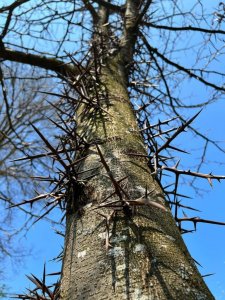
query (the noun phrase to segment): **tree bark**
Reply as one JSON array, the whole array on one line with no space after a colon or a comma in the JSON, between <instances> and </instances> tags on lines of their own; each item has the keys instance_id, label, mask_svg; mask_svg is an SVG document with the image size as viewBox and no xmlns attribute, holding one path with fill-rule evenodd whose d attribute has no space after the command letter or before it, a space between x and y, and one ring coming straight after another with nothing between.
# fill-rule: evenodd
<instances>
[{"instance_id":1,"label":"tree bark","mask_svg":"<svg viewBox=\"0 0 225 300\"><path fill-rule=\"evenodd\" d=\"M205 300L214 299L204 282L195 265L184 243L170 211L165 202L163 192L158 182L150 173L146 158L147 154L128 95L125 72L118 56L113 59L109 59L102 70L101 81L108 95L101 103L102 110L89 109L88 114L83 105L78 111L78 132L89 142L89 147L86 153L87 157L79 167L80 179L85 181L85 177L90 177L80 194L75 199L67 213L65 246L63 258L63 266L60 297L64 300L94 299L99 300L105 299L154 300L176 299L189 300ZM117 201L123 205L115 210L106 208L96 209L103 199L111 195L107 201ZM140 203L145 198L145 205L138 205L138 198ZM100 146L94 145L97 140ZM126 203L130 203L131 211ZM147 190L148 198L144 197ZM97 174L94 178L89 176Z\"/></svg>"}]
</instances>

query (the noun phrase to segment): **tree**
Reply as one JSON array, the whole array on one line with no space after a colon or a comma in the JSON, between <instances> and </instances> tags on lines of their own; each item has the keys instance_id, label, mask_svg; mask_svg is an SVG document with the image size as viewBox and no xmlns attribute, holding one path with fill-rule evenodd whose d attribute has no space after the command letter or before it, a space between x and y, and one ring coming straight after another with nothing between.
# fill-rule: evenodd
<instances>
[{"instance_id":1,"label":"tree","mask_svg":"<svg viewBox=\"0 0 225 300\"><path fill-rule=\"evenodd\" d=\"M208 14L205 4L198 0L187 4L182 1L149 1L128 0L124 3L100 0L90 1L40 1L17 0L0 8L3 17L1 39L1 57L4 62L11 61L34 66L56 73L64 83L63 93L56 92L46 93L60 98L57 108L61 122L54 123L66 133L61 139L58 147L52 146L48 139L36 126L32 125L36 133L43 141L49 151L35 155L28 155L23 159L32 159L49 156L57 163L58 178L38 178L52 182L54 186L50 192L13 205L32 204L36 201L47 199L45 215L58 205L66 212L65 245L60 290L60 299L213 299L184 244L180 234L188 231L183 228L183 222L224 224L198 218L179 217L178 208L182 206L177 189L179 179L182 175L206 178L211 185L213 180L225 177L179 169L179 163L172 165L171 151L184 151L172 145L175 138L188 127L203 140L206 148L209 143L224 151L219 145L192 127L192 123L199 112L185 122L178 109L193 107L202 107L217 99L224 91L222 80L224 75L219 66L217 70L210 68L216 56L218 60L223 51L223 37L224 3L217 3L214 13ZM179 96L179 87L187 82L188 77L197 86L204 85L211 89L211 97L202 103L186 105ZM184 51L195 54L194 63L181 61L176 57L182 49L184 36L192 39ZM168 191L160 180L165 171L175 174L174 188ZM152 125L152 119L159 113L169 116L172 112L174 117ZM182 122L181 126L164 131L164 125L173 124L176 118ZM174 219L170 209L174 206Z\"/></svg>"},{"instance_id":2,"label":"tree","mask_svg":"<svg viewBox=\"0 0 225 300\"><path fill-rule=\"evenodd\" d=\"M30 77L31 72L35 74L34 67L27 68L26 66L20 65L11 62L6 65L0 64L0 80L1 84L0 93L0 187L0 208L1 212L0 239L0 253L1 269L0 267L1 281L5 274L3 271L8 261L16 262L18 267L19 255L22 259L29 251L23 251L23 247L16 245L15 241L18 236L26 232L25 228L28 227L29 222L33 217L35 213L28 211L23 207L19 207L20 213L8 209L9 205L13 203L13 199L20 194L21 200L34 194L28 187L34 183L32 177L35 173L31 174L31 168L26 165L11 162L22 155L33 152L32 147L39 147L38 142L30 136L31 132L28 126L29 122L40 125L43 129L50 128L46 123L46 119L50 109L50 105L45 102L45 98L36 91L45 85L44 81L40 79L33 81L25 77ZM20 227L16 226L15 222L20 217ZM20 212L25 212L31 216L23 215L23 219Z\"/></svg>"}]
</instances>

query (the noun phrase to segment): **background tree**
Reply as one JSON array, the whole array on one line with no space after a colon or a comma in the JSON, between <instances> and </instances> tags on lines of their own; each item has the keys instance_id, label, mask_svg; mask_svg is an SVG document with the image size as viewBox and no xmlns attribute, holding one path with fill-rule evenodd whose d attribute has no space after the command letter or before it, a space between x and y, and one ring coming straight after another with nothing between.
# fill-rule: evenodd
<instances>
[{"instance_id":1,"label":"background tree","mask_svg":"<svg viewBox=\"0 0 225 300\"><path fill-rule=\"evenodd\" d=\"M57 148L34 124L32 127L48 149L45 153L25 156L31 160L49 155L55 162L59 172L57 176L44 178L53 185L49 192L15 205L30 204L45 198L47 210L42 217L58 205L66 212L65 244L60 292L61 299L135 299L139 298L166 299L214 299L201 277L179 234L188 232L183 226L183 222L191 222L195 225L200 222L224 225L223 223L179 214L178 208L194 209L181 204L177 188L181 176L192 176L207 179L211 185L214 179L221 180L223 176L199 173L208 145L212 144L219 150L224 151L220 145L192 127L192 123L198 113L186 121L182 114L184 108L200 108L212 102L223 95L223 72L220 65L215 63L215 58L219 61L223 54L223 24L224 6L221 2L211 13L202 1L152 1L128 0L124 3L100 1L35 1L24 0L7 3L0 10L2 15L1 54L2 60L32 65L56 73L63 83L56 91L47 94L60 97L56 106L60 120L56 124L64 133ZM202 160L196 172L179 169L179 161L174 162L173 151L185 152L173 144L175 138L188 128L202 139L204 146ZM181 89L189 82L194 90L206 85L208 98L202 102L187 104ZM169 171L176 177L172 186L161 177ZM34 281L45 295L48 291L33 277ZM168 119L153 124L159 115ZM58 297L58 285L53 296ZM186 53L185 60L180 54ZM174 211L174 220L170 210ZM58 91L61 87L62 96Z\"/></svg>"},{"instance_id":2,"label":"background tree","mask_svg":"<svg viewBox=\"0 0 225 300\"><path fill-rule=\"evenodd\" d=\"M28 126L30 122L37 124L45 130L50 128L46 121L52 107L46 101L46 96L37 94L37 90L44 86L49 89L41 77L36 74L34 68L16 64L10 62L6 64L1 64L0 73L1 90L0 111L0 194L0 207L1 215L0 240L1 280L6 274L3 272L9 260L18 267L18 263L23 261L25 256L31 251L25 250L22 245L18 246L16 242L21 235L26 233L36 213L28 210L24 207L19 207L19 211L15 212L7 208L11 205L16 197L22 199L34 195L34 191L30 189L31 184L35 188L39 188L32 178L40 169L44 170L47 166L48 173L51 167L44 164L40 164L40 161L32 164L22 164L14 163L13 160L33 152L33 148L40 147L39 141L33 136L31 131ZM31 72L36 80L31 80ZM17 222L19 217L20 222Z\"/></svg>"}]
</instances>

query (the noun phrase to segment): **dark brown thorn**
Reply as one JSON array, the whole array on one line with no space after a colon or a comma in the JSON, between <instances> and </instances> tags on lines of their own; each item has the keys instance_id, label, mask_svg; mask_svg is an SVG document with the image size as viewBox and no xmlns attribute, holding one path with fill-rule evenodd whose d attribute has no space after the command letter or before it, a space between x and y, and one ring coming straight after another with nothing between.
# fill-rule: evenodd
<instances>
[{"instance_id":1,"label":"dark brown thorn","mask_svg":"<svg viewBox=\"0 0 225 300\"><path fill-rule=\"evenodd\" d=\"M64 152L65 156L66 154L66 158L69 164L69 165L72 169L75 175L75 170L73 165L72 164L72 160L70 156L69 157L69 152L68 154L66 147L65 149L65 144L62 144L62 145ZM69 169L68 164L67 166L68 171Z\"/></svg>"},{"instance_id":2,"label":"dark brown thorn","mask_svg":"<svg viewBox=\"0 0 225 300\"><path fill-rule=\"evenodd\" d=\"M54 104L47 100L45 100L45 101L58 110L62 115L67 115L70 119L71 117L72 116L61 109L60 108L60 107ZM68 96L65 96L66 99ZM61 94L60 96L62 96Z\"/></svg>"},{"instance_id":3,"label":"dark brown thorn","mask_svg":"<svg viewBox=\"0 0 225 300\"><path fill-rule=\"evenodd\" d=\"M183 234L192 233L196 231L194 230L188 230L181 228L179 228L182 235Z\"/></svg>"},{"instance_id":4,"label":"dark brown thorn","mask_svg":"<svg viewBox=\"0 0 225 300\"><path fill-rule=\"evenodd\" d=\"M203 278L210 276L215 275L215 273L210 273L208 274L202 275L202 279Z\"/></svg>"},{"instance_id":5,"label":"dark brown thorn","mask_svg":"<svg viewBox=\"0 0 225 300\"><path fill-rule=\"evenodd\" d=\"M84 69L83 73L81 70L82 74L78 75L76 79L72 84L73 87L77 86L82 80L89 71L90 71L91 67L90 65L88 68Z\"/></svg>"},{"instance_id":6,"label":"dark brown thorn","mask_svg":"<svg viewBox=\"0 0 225 300\"><path fill-rule=\"evenodd\" d=\"M143 197L141 197L133 200L127 200L128 203L132 206L144 206L142 205L150 206L161 209L161 210L166 211L168 210L161 204L157 202L149 200L150 199Z\"/></svg>"},{"instance_id":7,"label":"dark brown thorn","mask_svg":"<svg viewBox=\"0 0 225 300\"><path fill-rule=\"evenodd\" d=\"M44 287L46 287L45 283L46 275L46 267L45 269L46 266L44 262L43 274L42 279L43 288L42 286L42 291L45 297L46 288Z\"/></svg>"},{"instance_id":8,"label":"dark brown thorn","mask_svg":"<svg viewBox=\"0 0 225 300\"><path fill-rule=\"evenodd\" d=\"M170 122L177 119L178 117L179 119L178 115L177 117L174 117L168 120L162 121L162 123L159 119L159 122L153 125L151 125L147 127L140 130L141 131L142 131L146 130L151 129L160 125L168 124Z\"/></svg>"},{"instance_id":9,"label":"dark brown thorn","mask_svg":"<svg viewBox=\"0 0 225 300\"><path fill-rule=\"evenodd\" d=\"M56 188L60 188L58 187L62 186L63 182L67 177L66 175L63 175L62 178L59 179L54 187L51 192L52 193L58 189Z\"/></svg>"},{"instance_id":10,"label":"dark brown thorn","mask_svg":"<svg viewBox=\"0 0 225 300\"><path fill-rule=\"evenodd\" d=\"M101 166L97 166L99 167L96 167L84 170L77 173L77 175L78 175L91 171L99 169Z\"/></svg>"},{"instance_id":11,"label":"dark brown thorn","mask_svg":"<svg viewBox=\"0 0 225 300\"><path fill-rule=\"evenodd\" d=\"M193 208L189 206L183 205L179 202L167 201L169 203L173 205L177 205L177 206L185 208L191 210L199 212L202 212L200 210Z\"/></svg>"},{"instance_id":12,"label":"dark brown thorn","mask_svg":"<svg viewBox=\"0 0 225 300\"><path fill-rule=\"evenodd\" d=\"M174 168L177 168L180 162L180 158L175 165Z\"/></svg>"},{"instance_id":13,"label":"dark brown thorn","mask_svg":"<svg viewBox=\"0 0 225 300\"><path fill-rule=\"evenodd\" d=\"M105 202L110 198L114 196L116 193L115 191L113 192L102 200L100 203L101 204Z\"/></svg>"},{"instance_id":14,"label":"dark brown thorn","mask_svg":"<svg viewBox=\"0 0 225 300\"><path fill-rule=\"evenodd\" d=\"M172 149L173 149L173 150L187 154L191 154L190 153L182 149L169 145L169 146L166 147Z\"/></svg>"},{"instance_id":15,"label":"dark brown thorn","mask_svg":"<svg viewBox=\"0 0 225 300\"><path fill-rule=\"evenodd\" d=\"M46 203L45 207L47 207L53 204L58 203L58 205L61 201L63 197L64 198L65 197L64 193L61 193L60 196L58 192L57 195L51 196L55 199L54 200Z\"/></svg>"},{"instance_id":16,"label":"dark brown thorn","mask_svg":"<svg viewBox=\"0 0 225 300\"><path fill-rule=\"evenodd\" d=\"M162 190L166 191L164 190L174 185L174 183L168 185L162 188L164 189Z\"/></svg>"},{"instance_id":17,"label":"dark brown thorn","mask_svg":"<svg viewBox=\"0 0 225 300\"><path fill-rule=\"evenodd\" d=\"M68 134L69 137L72 137L73 141L75 139L76 142L77 134L75 124L73 128L69 127L67 124L67 123L62 116L62 114L57 113L57 115L60 120L64 126L63 128L65 129ZM71 116L70 119L71 121Z\"/></svg>"},{"instance_id":18,"label":"dark brown thorn","mask_svg":"<svg viewBox=\"0 0 225 300\"><path fill-rule=\"evenodd\" d=\"M48 273L47 276L57 276L61 274L62 272L61 271L59 272Z\"/></svg>"},{"instance_id":19,"label":"dark brown thorn","mask_svg":"<svg viewBox=\"0 0 225 300\"><path fill-rule=\"evenodd\" d=\"M171 132L178 129L177 126L176 128L172 128L165 131L159 131L159 132L152 135L153 138L158 137L160 137L162 135L166 135Z\"/></svg>"},{"instance_id":20,"label":"dark brown thorn","mask_svg":"<svg viewBox=\"0 0 225 300\"><path fill-rule=\"evenodd\" d=\"M67 130L68 129L62 126L61 125L50 118L49 117L45 117L57 127L55 128L59 128L60 129L68 135L70 135L71 132Z\"/></svg>"},{"instance_id":21,"label":"dark brown thorn","mask_svg":"<svg viewBox=\"0 0 225 300\"><path fill-rule=\"evenodd\" d=\"M100 174L98 173L91 175L87 177L83 178L80 180L78 178L77 182L82 182L87 181Z\"/></svg>"},{"instance_id":22,"label":"dark brown thorn","mask_svg":"<svg viewBox=\"0 0 225 300\"><path fill-rule=\"evenodd\" d=\"M17 204L14 204L8 207L11 208L26 204L30 204L32 206L33 203L37 201L41 200L45 198L54 197L52 196L55 196L50 193L48 193L39 195L38 196L28 200L23 201Z\"/></svg>"},{"instance_id":23,"label":"dark brown thorn","mask_svg":"<svg viewBox=\"0 0 225 300\"><path fill-rule=\"evenodd\" d=\"M167 191L169 192L165 191L164 192L164 193L169 195L172 194L176 194L177 197L181 197L189 199L191 199L193 198L186 195L177 193L176 193L173 191Z\"/></svg>"},{"instance_id":24,"label":"dark brown thorn","mask_svg":"<svg viewBox=\"0 0 225 300\"><path fill-rule=\"evenodd\" d=\"M77 159L69 165L68 164L68 168L77 164L87 158L90 154L87 155L82 157L78 159Z\"/></svg>"},{"instance_id":25,"label":"dark brown thorn","mask_svg":"<svg viewBox=\"0 0 225 300\"><path fill-rule=\"evenodd\" d=\"M103 204L100 203L97 207L93 208L93 210L95 210L103 208L108 208L115 207L116 202L117 203L121 203L121 200L115 200L111 202L107 202ZM123 206L121 205L120 205L121 207Z\"/></svg>"},{"instance_id":26,"label":"dark brown thorn","mask_svg":"<svg viewBox=\"0 0 225 300\"><path fill-rule=\"evenodd\" d=\"M158 155L158 158L160 162L165 162L165 161L174 159L175 157L170 156L172 157L161 156L163 155ZM150 159L153 159L154 156L150 156Z\"/></svg>"},{"instance_id":27,"label":"dark brown thorn","mask_svg":"<svg viewBox=\"0 0 225 300\"><path fill-rule=\"evenodd\" d=\"M109 195L103 199L100 203L100 204L103 203L116 194L115 190L114 192ZM124 180L127 179L128 176L123 177L122 179L118 180L117 181L118 184Z\"/></svg>"},{"instance_id":28,"label":"dark brown thorn","mask_svg":"<svg viewBox=\"0 0 225 300\"><path fill-rule=\"evenodd\" d=\"M115 189L116 194L117 194L122 202L123 202L123 198L121 193L120 190L120 186L114 178L110 169L104 158L102 153L98 145L96 143L96 147L100 157L102 163L105 168L107 173L109 177L112 182Z\"/></svg>"},{"instance_id":29,"label":"dark brown thorn","mask_svg":"<svg viewBox=\"0 0 225 300\"><path fill-rule=\"evenodd\" d=\"M196 260L192 257L193 261L199 266L202 267L202 265Z\"/></svg>"},{"instance_id":30,"label":"dark brown thorn","mask_svg":"<svg viewBox=\"0 0 225 300\"><path fill-rule=\"evenodd\" d=\"M44 153L31 156L32 155L27 155L26 157L22 157L11 161L9 162L13 162L25 160L31 160L44 157L48 156L52 156L56 154L50 151L45 153ZM59 150L54 150L59 154L61 154L65 152L66 151L63 149ZM70 149L65 150L67 151L68 152L75 151L76 149L77 148L72 148Z\"/></svg>"},{"instance_id":31,"label":"dark brown thorn","mask_svg":"<svg viewBox=\"0 0 225 300\"><path fill-rule=\"evenodd\" d=\"M174 195L174 202L176 203L175 208L175 220L177 220L178 212L178 207L177 205L178 201L176 196L177 192L179 177L180 176L176 174L175 180Z\"/></svg>"},{"instance_id":32,"label":"dark brown thorn","mask_svg":"<svg viewBox=\"0 0 225 300\"><path fill-rule=\"evenodd\" d=\"M50 177L38 176L31 176L30 178L41 181L45 181L50 182L52 183L57 181L57 180Z\"/></svg>"},{"instance_id":33,"label":"dark brown thorn","mask_svg":"<svg viewBox=\"0 0 225 300\"><path fill-rule=\"evenodd\" d=\"M41 138L49 149L54 153L57 158L58 162L66 169L67 169L67 165L65 163L61 158L57 151L48 141L43 135L37 128L37 127L30 123L30 124L36 132Z\"/></svg>"},{"instance_id":34,"label":"dark brown thorn","mask_svg":"<svg viewBox=\"0 0 225 300\"><path fill-rule=\"evenodd\" d=\"M121 190L128 200L129 198L130 200L130 198L126 191L119 185L118 180L115 180L119 189ZM106 175L108 178L110 177Z\"/></svg>"},{"instance_id":35,"label":"dark brown thorn","mask_svg":"<svg viewBox=\"0 0 225 300\"><path fill-rule=\"evenodd\" d=\"M190 218L188 216L184 211L183 209L182 211L183 215L185 218ZM177 205L178 205L178 204L177 203Z\"/></svg>"},{"instance_id":36,"label":"dark brown thorn","mask_svg":"<svg viewBox=\"0 0 225 300\"><path fill-rule=\"evenodd\" d=\"M202 219L198 217L192 217L188 218L186 217L184 218L177 218L177 221L180 222L193 222L194 224L199 223L205 223L218 225L225 226L225 222L214 221L212 220Z\"/></svg>"},{"instance_id":37,"label":"dark brown thorn","mask_svg":"<svg viewBox=\"0 0 225 300\"><path fill-rule=\"evenodd\" d=\"M181 133L185 130L185 128L191 124L194 120L201 112L203 110L201 110L190 119L185 123L181 125L173 135L167 140L165 144L160 147L157 151L157 153L158 153L167 148L172 141Z\"/></svg>"},{"instance_id":38,"label":"dark brown thorn","mask_svg":"<svg viewBox=\"0 0 225 300\"><path fill-rule=\"evenodd\" d=\"M54 209L58 204L59 203L55 203L51 206L53 207L51 207L42 215L35 220L32 225L33 225L43 218L49 213L50 213L50 211Z\"/></svg>"},{"instance_id":39,"label":"dark brown thorn","mask_svg":"<svg viewBox=\"0 0 225 300\"><path fill-rule=\"evenodd\" d=\"M50 92L40 91L36 91L36 92L49 95L58 97L63 98L68 100L72 100L73 101L78 102L78 100L67 95L59 94ZM66 113L58 108L53 104L46 100L48 103L59 110L64 114L66 114ZM67 115L70 117L72 117L69 114Z\"/></svg>"}]
</instances>

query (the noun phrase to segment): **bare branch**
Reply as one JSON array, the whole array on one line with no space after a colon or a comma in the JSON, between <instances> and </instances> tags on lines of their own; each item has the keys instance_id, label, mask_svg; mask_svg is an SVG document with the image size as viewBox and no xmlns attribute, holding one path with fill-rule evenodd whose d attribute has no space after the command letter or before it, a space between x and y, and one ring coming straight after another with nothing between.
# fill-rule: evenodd
<instances>
[{"instance_id":1,"label":"bare branch","mask_svg":"<svg viewBox=\"0 0 225 300\"><path fill-rule=\"evenodd\" d=\"M148 22L142 22L142 24L148 26L158 29L163 29L171 31L194 31L211 34L225 34L225 32L224 30L214 29L209 29L200 27L188 26L178 27L174 26L158 25L154 23Z\"/></svg>"},{"instance_id":2,"label":"bare branch","mask_svg":"<svg viewBox=\"0 0 225 300\"><path fill-rule=\"evenodd\" d=\"M53 71L63 76L69 76L67 75L72 74L76 75L77 71L77 69L73 66L62 61L60 61L54 58L49 58L45 56L37 55L29 53L26 53L14 50L7 48L0 48L0 58L4 60L14 61L17 62L39 67L44 69L47 70Z\"/></svg>"},{"instance_id":3,"label":"bare branch","mask_svg":"<svg viewBox=\"0 0 225 300\"><path fill-rule=\"evenodd\" d=\"M149 52L153 53L155 54L169 65L170 65L174 67L178 70L183 72L189 76L191 78L193 78L199 81L207 86L214 88L216 90L225 92L225 88L221 86L219 86L206 80L202 77L197 75L191 71L187 68L183 67L183 66L176 63L167 58L167 57L159 52L158 49L155 48L150 45L147 40L143 34L141 34L141 38L143 39L145 45Z\"/></svg>"}]
</instances>

